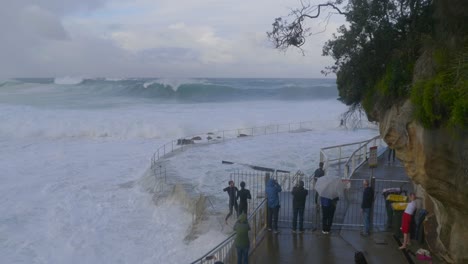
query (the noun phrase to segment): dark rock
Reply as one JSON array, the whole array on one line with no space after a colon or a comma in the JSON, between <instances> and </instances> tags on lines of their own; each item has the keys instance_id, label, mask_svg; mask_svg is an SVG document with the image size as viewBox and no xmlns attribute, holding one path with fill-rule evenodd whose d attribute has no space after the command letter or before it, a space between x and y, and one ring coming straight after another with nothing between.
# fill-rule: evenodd
<instances>
[{"instance_id":1,"label":"dark rock","mask_svg":"<svg viewBox=\"0 0 468 264\"><path fill-rule=\"evenodd\" d=\"M194 141L190 139L178 139L177 141L177 145L183 145L194 144Z\"/></svg>"},{"instance_id":2,"label":"dark rock","mask_svg":"<svg viewBox=\"0 0 468 264\"><path fill-rule=\"evenodd\" d=\"M191 139L192 140L199 140L203 139L199 136L196 136Z\"/></svg>"}]
</instances>

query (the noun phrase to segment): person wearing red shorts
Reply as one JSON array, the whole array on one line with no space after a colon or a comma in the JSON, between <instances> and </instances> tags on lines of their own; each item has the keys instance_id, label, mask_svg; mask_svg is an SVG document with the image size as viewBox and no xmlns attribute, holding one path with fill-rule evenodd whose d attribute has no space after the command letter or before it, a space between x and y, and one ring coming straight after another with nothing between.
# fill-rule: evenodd
<instances>
[{"instance_id":1,"label":"person wearing red shorts","mask_svg":"<svg viewBox=\"0 0 468 264\"><path fill-rule=\"evenodd\" d=\"M409 236L410 230L411 220L416 210L416 195L412 192L409 196L410 202L407 206L403 214L402 219L401 229L404 236L402 246L399 247L399 249L405 249L410 242L410 234Z\"/></svg>"}]
</instances>

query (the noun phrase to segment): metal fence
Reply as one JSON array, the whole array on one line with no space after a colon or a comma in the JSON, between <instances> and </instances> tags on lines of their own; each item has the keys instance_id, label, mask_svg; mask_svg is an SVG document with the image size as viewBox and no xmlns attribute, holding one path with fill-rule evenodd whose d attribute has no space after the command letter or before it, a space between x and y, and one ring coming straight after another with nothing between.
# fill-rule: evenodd
<instances>
[{"instance_id":1,"label":"metal fence","mask_svg":"<svg viewBox=\"0 0 468 264\"><path fill-rule=\"evenodd\" d=\"M299 180L303 180L305 184L305 188L310 192L306 199L306 206L304 216L304 228L312 230L321 227L321 211L315 200L316 192L314 186L315 182L313 176L292 174L284 173L270 174L263 172L251 172L239 171L230 174L230 179L235 181L237 185L243 180L246 184L246 188L250 190L252 195L252 199L249 203L249 208L253 207L265 198L265 193L266 181L269 177L276 179L282 187L282 191L279 196L281 205L278 223L279 227L286 228L292 227L293 211L292 203L293 197L291 193L293 188ZM337 204L333 224L336 227L350 229L355 229L363 226L363 222L361 210L361 206L363 191L362 179L348 179L348 187ZM390 221L388 212L388 208L383 191L386 189L400 189L399 193L406 194L413 191L413 186L410 181L400 180L387 180L377 179L372 183L375 192L375 196L372 220L373 225L376 230L381 230L388 226Z\"/></svg>"},{"instance_id":2,"label":"metal fence","mask_svg":"<svg viewBox=\"0 0 468 264\"><path fill-rule=\"evenodd\" d=\"M331 146L320 149L320 161L324 163L324 168L327 174L332 174L343 178L348 179L353 175L354 171L366 161L369 153L369 148L373 146L378 146L379 152L381 153L385 151L386 143L382 140L380 136L376 136L368 140L346 144Z\"/></svg>"},{"instance_id":3,"label":"metal fence","mask_svg":"<svg viewBox=\"0 0 468 264\"><path fill-rule=\"evenodd\" d=\"M235 181L237 185L243 180L246 184L246 189L249 189L252 195L252 200L248 202L249 204L248 208L252 208L266 197L265 194L267 180L271 178L275 179L282 187L282 191L279 196L280 200L280 210L278 222L279 227L292 227L292 215L293 211L292 202L293 197L291 193L292 189L300 180L304 181L305 185L304 187L310 192L306 199L306 204L311 206L305 207L304 218L304 229L313 229L317 227L318 221L318 216L316 211L314 183L313 176L304 175L300 172L295 174L285 173L278 173L258 172L254 171L250 172L242 171L238 171L230 174L230 179Z\"/></svg>"},{"instance_id":4,"label":"metal fence","mask_svg":"<svg viewBox=\"0 0 468 264\"><path fill-rule=\"evenodd\" d=\"M225 263L233 263L237 260L237 256L235 250L234 243L236 234L234 233L217 246L200 258L191 263L194 264L206 264L213 263L217 261L222 261ZM251 250L255 248L260 241L264 233L266 226L266 216L267 210L266 203L266 199L262 199L258 206L253 210L248 219L251 230L249 233L249 241L251 241Z\"/></svg>"},{"instance_id":5,"label":"metal fence","mask_svg":"<svg viewBox=\"0 0 468 264\"><path fill-rule=\"evenodd\" d=\"M254 136L282 133L307 131L321 126L318 121L307 121L303 122L282 124L276 124L272 125L255 127L234 129L232 130L224 130L202 133L173 140L159 147L152 156L151 163L152 167L156 165L157 161L167 155L177 151L182 151L185 149L201 144L214 143L231 139Z\"/></svg>"},{"instance_id":6,"label":"metal fence","mask_svg":"<svg viewBox=\"0 0 468 264\"><path fill-rule=\"evenodd\" d=\"M384 230L387 226L391 225L391 213L389 214L389 205L386 201L386 196L383 190L390 189L395 190L395 193L406 194L413 191L413 186L410 181L398 180L387 180L377 179L372 183L374 191L374 200L372 218L372 224L375 230ZM335 224L344 228L358 228L363 226L363 220L361 210L362 195L364 190L363 184L363 179L349 179L350 188L345 191L345 197L338 202L337 211L338 215L335 215L334 224Z\"/></svg>"}]
</instances>

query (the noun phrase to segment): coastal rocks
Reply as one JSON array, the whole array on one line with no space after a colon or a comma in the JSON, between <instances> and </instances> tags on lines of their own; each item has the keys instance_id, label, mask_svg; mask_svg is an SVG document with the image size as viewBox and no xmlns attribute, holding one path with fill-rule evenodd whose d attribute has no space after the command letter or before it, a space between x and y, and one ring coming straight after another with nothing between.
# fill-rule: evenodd
<instances>
[{"instance_id":1,"label":"coastal rocks","mask_svg":"<svg viewBox=\"0 0 468 264\"><path fill-rule=\"evenodd\" d=\"M388 111L381 113L379 122L381 136L390 147L396 150L396 155L404 165L408 175L418 186L419 191L418 196L423 197L424 206L429 212L426 233L426 239L432 250L448 263L468 263L468 227L465 223L468 218L468 132L461 129L452 128L432 129L426 129L413 119L413 107L409 100L400 104L392 106Z\"/></svg>"},{"instance_id":2,"label":"coastal rocks","mask_svg":"<svg viewBox=\"0 0 468 264\"><path fill-rule=\"evenodd\" d=\"M178 139L177 141L177 145L185 145L194 144L194 140L190 139Z\"/></svg>"}]
</instances>

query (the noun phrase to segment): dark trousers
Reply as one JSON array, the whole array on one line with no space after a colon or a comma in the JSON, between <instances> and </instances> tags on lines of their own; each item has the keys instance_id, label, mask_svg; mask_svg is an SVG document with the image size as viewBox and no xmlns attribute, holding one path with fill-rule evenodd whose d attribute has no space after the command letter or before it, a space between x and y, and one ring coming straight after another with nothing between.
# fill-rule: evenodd
<instances>
[{"instance_id":1,"label":"dark trousers","mask_svg":"<svg viewBox=\"0 0 468 264\"><path fill-rule=\"evenodd\" d=\"M278 219L280 206L279 205L273 208L268 207L267 214L267 228L275 230L278 230Z\"/></svg>"},{"instance_id":2,"label":"dark trousers","mask_svg":"<svg viewBox=\"0 0 468 264\"><path fill-rule=\"evenodd\" d=\"M248 264L248 261L249 247L236 247L237 251L237 263L240 264Z\"/></svg>"},{"instance_id":3,"label":"dark trousers","mask_svg":"<svg viewBox=\"0 0 468 264\"><path fill-rule=\"evenodd\" d=\"M336 207L332 205L330 206L322 206L322 230L326 232L330 232L332 224L335 211Z\"/></svg>"},{"instance_id":4,"label":"dark trousers","mask_svg":"<svg viewBox=\"0 0 468 264\"><path fill-rule=\"evenodd\" d=\"M240 216L243 212L244 213L248 216L248 205L247 203L243 204L242 201L239 205L238 209L238 213Z\"/></svg>"},{"instance_id":5,"label":"dark trousers","mask_svg":"<svg viewBox=\"0 0 468 264\"><path fill-rule=\"evenodd\" d=\"M238 218L238 215L239 217L238 206L237 201L230 201L229 204L229 212L226 217L225 220L227 221L230 216L231 216L233 212L233 207L235 210Z\"/></svg>"},{"instance_id":6,"label":"dark trousers","mask_svg":"<svg viewBox=\"0 0 468 264\"><path fill-rule=\"evenodd\" d=\"M293 224L292 229L295 230L296 230L297 226L297 221L299 217L299 230L302 231L303 231L303 227L304 211L304 207L293 208Z\"/></svg>"}]
</instances>

